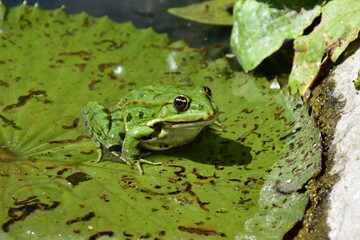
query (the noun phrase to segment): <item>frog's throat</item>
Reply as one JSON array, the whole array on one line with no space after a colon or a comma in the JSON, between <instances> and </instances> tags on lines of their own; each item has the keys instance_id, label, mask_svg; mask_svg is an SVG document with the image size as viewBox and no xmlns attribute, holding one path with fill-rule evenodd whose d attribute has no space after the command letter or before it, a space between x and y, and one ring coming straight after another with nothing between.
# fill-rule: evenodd
<instances>
[{"instance_id":1,"label":"frog's throat","mask_svg":"<svg viewBox=\"0 0 360 240\"><path fill-rule=\"evenodd\" d=\"M203 127L212 124L215 120L217 118L213 117L211 117L207 119L202 119L195 121L177 121L179 122L171 121L164 121L160 119L155 119L148 122L147 121L147 126L154 127L152 126L160 124L167 128L194 128Z\"/></svg>"}]
</instances>

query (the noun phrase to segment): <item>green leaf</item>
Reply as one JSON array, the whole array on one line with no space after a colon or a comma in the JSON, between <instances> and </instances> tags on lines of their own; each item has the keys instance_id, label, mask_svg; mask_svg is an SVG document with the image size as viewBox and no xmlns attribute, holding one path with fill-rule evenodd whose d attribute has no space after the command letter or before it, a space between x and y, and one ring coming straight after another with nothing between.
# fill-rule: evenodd
<instances>
[{"instance_id":1,"label":"green leaf","mask_svg":"<svg viewBox=\"0 0 360 240\"><path fill-rule=\"evenodd\" d=\"M356 80L354 80L354 85L355 89L359 91L360 89L360 69L358 72L358 76Z\"/></svg>"},{"instance_id":2,"label":"green leaf","mask_svg":"<svg viewBox=\"0 0 360 240\"><path fill-rule=\"evenodd\" d=\"M289 80L292 94L298 91L301 95L307 95L306 93L318 76L324 74L323 72L319 72L322 67L326 68L321 71L326 71L329 67L329 63L334 63L346 48L350 42L357 38L360 27L360 2L357 0L334 0L328 2L322 9L321 23L311 34L300 37L295 40L295 54L293 68Z\"/></svg>"},{"instance_id":3,"label":"green leaf","mask_svg":"<svg viewBox=\"0 0 360 240\"><path fill-rule=\"evenodd\" d=\"M169 8L168 12L176 16L189 20L193 21L207 24L220 25L229 25L229 26L233 25L232 9L237 0L212 0L194 4L185 7L173 8Z\"/></svg>"},{"instance_id":4,"label":"green leaf","mask_svg":"<svg viewBox=\"0 0 360 240\"><path fill-rule=\"evenodd\" d=\"M241 0L235 4L234 13L234 24L231 36L231 46L245 71L248 71L253 69L261 63L265 58L269 56L281 47L285 39L293 39L301 35L304 29L310 25L315 17L320 14L320 6L317 0L295 1L291 0L281 1L271 1Z\"/></svg>"},{"instance_id":5,"label":"green leaf","mask_svg":"<svg viewBox=\"0 0 360 240\"><path fill-rule=\"evenodd\" d=\"M301 101L292 98L286 91L270 88L271 84L265 79L231 71L223 58L213 62L206 62L201 51L189 48L184 42L170 43L166 35L156 34L152 29L138 30L130 23L118 24L105 17L93 18L86 14L68 15L63 10L47 11L24 5L9 9L4 16L4 6L0 4L2 37L0 42L0 189L2 196L0 217L2 229L0 239L85 239L111 236L117 239L131 238L184 239L245 239L255 236L259 239L280 239L302 217L307 201L307 195L298 192L308 180L320 171L321 154L319 133ZM165 152L157 152L147 156L148 160L165 163L163 166L144 166L146 175L142 176L124 164L108 161L97 163L96 148L90 139L81 120L80 111L89 101L96 101L105 106L111 106L132 89L153 84L208 85L221 112L219 119L226 128L224 132L207 129L190 146Z\"/></svg>"}]
</instances>

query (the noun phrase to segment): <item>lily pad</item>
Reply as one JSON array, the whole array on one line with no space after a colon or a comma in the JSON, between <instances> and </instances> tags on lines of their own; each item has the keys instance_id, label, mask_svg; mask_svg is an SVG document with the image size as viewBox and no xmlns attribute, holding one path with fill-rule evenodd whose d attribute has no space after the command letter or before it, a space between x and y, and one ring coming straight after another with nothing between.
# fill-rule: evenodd
<instances>
[{"instance_id":1,"label":"lily pad","mask_svg":"<svg viewBox=\"0 0 360 240\"><path fill-rule=\"evenodd\" d=\"M47 11L24 5L9 9L0 4L0 27L2 36L0 43L0 189L3 197L0 203L1 239L92 239L107 236L117 239L220 239L248 239L255 236L259 239L280 239L303 215L308 198L301 190L304 184L320 171L321 153L319 133L301 101L290 96L286 90L272 89L266 79L231 71L224 59L207 62L200 50L190 48L183 42L171 43L165 35L156 34L152 29L138 30L130 23L118 24L105 17L93 18L86 14L68 15L62 10ZM81 120L80 111L91 100L108 107L115 103L129 91L154 83L168 85L206 85L210 87L221 113L219 117L226 131L207 129L191 144L180 149L150 154L146 159L163 163L163 166L145 166L145 177L124 164L108 161L97 163L96 148L90 139Z\"/></svg>"},{"instance_id":2,"label":"lily pad","mask_svg":"<svg viewBox=\"0 0 360 240\"><path fill-rule=\"evenodd\" d=\"M234 24L231 36L231 46L245 71L248 71L253 69L261 63L265 58L269 56L280 48L286 39L294 39L302 34L304 29L307 28L320 13L320 6L317 0L295 1L292 0L280 1L275 0L271 1L241 0L235 4L234 11Z\"/></svg>"},{"instance_id":3,"label":"lily pad","mask_svg":"<svg viewBox=\"0 0 360 240\"><path fill-rule=\"evenodd\" d=\"M207 1L200 3L193 4L185 7L173 8L169 8L168 12L176 16L193 21L207 24L220 25L226 25L230 26L233 25L232 11L234 4L239 0L210 0L212 1Z\"/></svg>"},{"instance_id":4,"label":"lily pad","mask_svg":"<svg viewBox=\"0 0 360 240\"><path fill-rule=\"evenodd\" d=\"M294 41L295 53L293 68L289 80L289 84L293 93L298 92L302 95L308 96L307 90L311 87L315 80L320 76L324 76L329 68L345 50L349 43L356 39L360 30L360 2L357 0L334 0L328 2L322 9L321 23L311 34L299 37Z\"/></svg>"}]
</instances>

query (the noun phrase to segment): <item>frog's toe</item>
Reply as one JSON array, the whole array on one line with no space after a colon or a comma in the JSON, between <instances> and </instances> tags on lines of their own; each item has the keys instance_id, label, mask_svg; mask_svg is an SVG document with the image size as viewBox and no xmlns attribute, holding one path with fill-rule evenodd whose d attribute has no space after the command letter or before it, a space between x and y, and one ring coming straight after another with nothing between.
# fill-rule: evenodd
<instances>
[{"instance_id":1,"label":"frog's toe","mask_svg":"<svg viewBox=\"0 0 360 240\"><path fill-rule=\"evenodd\" d=\"M117 157L131 169L135 168L134 167L133 163L131 162L133 161L130 161L123 157L119 156Z\"/></svg>"},{"instance_id":2,"label":"frog's toe","mask_svg":"<svg viewBox=\"0 0 360 240\"><path fill-rule=\"evenodd\" d=\"M135 165L136 165L139 171L139 175L141 176L144 175L144 171L142 165L143 164L148 164L158 166L163 164L160 162L153 162L148 160L142 159L137 160L135 161Z\"/></svg>"},{"instance_id":3,"label":"frog's toe","mask_svg":"<svg viewBox=\"0 0 360 240\"><path fill-rule=\"evenodd\" d=\"M158 166L158 165L162 165L162 162L155 162L144 159L139 159L139 162L142 163L153 165Z\"/></svg>"},{"instance_id":4,"label":"frog's toe","mask_svg":"<svg viewBox=\"0 0 360 240\"><path fill-rule=\"evenodd\" d=\"M100 148L97 149L98 156L96 162L102 162L103 160L103 150Z\"/></svg>"},{"instance_id":5,"label":"frog's toe","mask_svg":"<svg viewBox=\"0 0 360 240\"><path fill-rule=\"evenodd\" d=\"M139 160L135 160L134 162L139 172L140 177L141 176L144 175L144 171L142 167L141 162Z\"/></svg>"}]
</instances>

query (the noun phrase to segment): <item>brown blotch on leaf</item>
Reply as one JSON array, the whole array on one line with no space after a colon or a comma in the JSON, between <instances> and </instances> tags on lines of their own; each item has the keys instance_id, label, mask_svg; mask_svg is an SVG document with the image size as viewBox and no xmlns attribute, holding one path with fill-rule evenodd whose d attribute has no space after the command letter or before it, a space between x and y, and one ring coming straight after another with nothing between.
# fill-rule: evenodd
<instances>
[{"instance_id":1,"label":"brown blotch on leaf","mask_svg":"<svg viewBox=\"0 0 360 240\"><path fill-rule=\"evenodd\" d=\"M177 190L168 192L156 192L152 190L148 189L138 189L139 192L146 193L152 195L165 196L170 195L174 195L178 194L182 192L181 190Z\"/></svg>"},{"instance_id":2,"label":"brown blotch on leaf","mask_svg":"<svg viewBox=\"0 0 360 240\"><path fill-rule=\"evenodd\" d=\"M151 47L157 48L170 50L173 51L183 51L184 49L185 48L179 47L174 47L162 46L155 44L151 44Z\"/></svg>"},{"instance_id":3,"label":"brown blotch on leaf","mask_svg":"<svg viewBox=\"0 0 360 240\"><path fill-rule=\"evenodd\" d=\"M6 82L2 80L0 80L0 86L2 86L8 88L9 86L10 85Z\"/></svg>"},{"instance_id":4,"label":"brown blotch on leaf","mask_svg":"<svg viewBox=\"0 0 360 240\"><path fill-rule=\"evenodd\" d=\"M4 162L9 161L16 160L16 154L11 151L10 149L6 148L2 149L0 149L0 161ZM4 174L6 174L2 172L1 174L0 172L0 175Z\"/></svg>"},{"instance_id":5,"label":"brown blotch on leaf","mask_svg":"<svg viewBox=\"0 0 360 240\"><path fill-rule=\"evenodd\" d=\"M81 154L86 155L90 155L94 153L96 151L92 149L93 150L87 151L89 152L81 151L80 152Z\"/></svg>"},{"instance_id":6,"label":"brown blotch on leaf","mask_svg":"<svg viewBox=\"0 0 360 240\"><path fill-rule=\"evenodd\" d=\"M199 197L196 197L197 202L202 209L206 211L211 211L205 206L208 205L210 204L210 202L202 202Z\"/></svg>"},{"instance_id":7,"label":"brown blotch on leaf","mask_svg":"<svg viewBox=\"0 0 360 240\"><path fill-rule=\"evenodd\" d=\"M92 80L89 84L88 86L89 90L95 90L95 87L94 86L102 81L100 80Z\"/></svg>"},{"instance_id":8,"label":"brown blotch on leaf","mask_svg":"<svg viewBox=\"0 0 360 240\"><path fill-rule=\"evenodd\" d=\"M184 177L184 178L188 177L184 174L181 173L184 173L186 170L187 169L183 166L179 165L168 165L169 167L173 167L180 168L180 170L174 172L174 174L175 174L179 177Z\"/></svg>"},{"instance_id":9,"label":"brown blotch on leaf","mask_svg":"<svg viewBox=\"0 0 360 240\"><path fill-rule=\"evenodd\" d=\"M47 204L39 201L36 196L31 196L21 200L17 200L13 203L19 207L10 207L8 210L8 215L10 218L9 220L2 224L2 228L3 232L9 232L10 230L10 226L16 222L19 221L24 221L29 215L34 213L38 211L43 211L52 210L56 208L60 203L60 202L55 201L54 200L52 204Z\"/></svg>"},{"instance_id":10,"label":"brown blotch on leaf","mask_svg":"<svg viewBox=\"0 0 360 240\"><path fill-rule=\"evenodd\" d=\"M182 73L178 71L173 71L171 72L166 72L163 74L168 75L179 75Z\"/></svg>"},{"instance_id":11,"label":"brown blotch on leaf","mask_svg":"<svg viewBox=\"0 0 360 240\"><path fill-rule=\"evenodd\" d=\"M89 212L89 213L81 217L78 217L74 219L70 220L69 220L65 223L68 225L70 225L77 222L83 222L90 221L94 216L95 218L95 213L93 212Z\"/></svg>"},{"instance_id":12,"label":"brown blotch on leaf","mask_svg":"<svg viewBox=\"0 0 360 240\"><path fill-rule=\"evenodd\" d=\"M16 125L15 121L9 119L1 115L0 114L0 119L7 125L8 125L17 130L21 130L21 127L20 127Z\"/></svg>"},{"instance_id":13,"label":"brown blotch on leaf","mask_svg":"<svg viewBox=\"0 0 360 240\"><path fill-rule=\"evenodd\" d=\"M204 176L199 174L196 168L195 169L194 167L192 172L197 178L202 180L212 178L219 178L216 174L215 172L212 176Z\"/></svg>"},{"instance_id":14,"label":"brown blotch on leaf","mask_svg":"<svg viewBox=\"0 0 360 240\"><path fill-rule=\"evenodd\" d=\"M238 204L246 204L244 203L249 202L253 199L249 198L246 198L248 199L240 199L238 202Z\"/></svg>"},{"instance_id":15,"label":"brown blotch on leaf","mask_svg":"<svg viewBox=\"0 0 360 240\"><path fill-rule=\"evenodd\" d=\"M126 81L122 78L117 76L113 73L109 73L107 74L110 79L113 80L118 81L122 83Z\"/></svg>"},{"instance_id":16,"label":"brown blotch on leaf","mask_svg":"<svg viewBox=\"0 0 360 240\"><path fill-rule=\"evenodd\" d=\"M114 236L114 232L112 231L100 231L102 232L97 232L97 233L89 237L89 240L94 240L98 239L102 236L107 236L112 237Z\"/></svg>"},{"instance_id":17,"label":"brown blotch on leaf","mask_svg":"<svg viewBox=\"0 0 360 240\"><path fill-rule=\"evenodd\" d=\"M57 174L58 176L62 175L70 169L68 168L63 168L63 169L58 171Z\"/></svg>"},{"instance_id":18,"label":"brown blotch on leaf","mask_svg":"<svg viewBox=\"0 0 360 240\"><path fill-rule=\"evenodd\" d=\"M76 52L64 52L59 54L59 56L77 56L82 57L86 56L90 56L93 54L90 52L82 51L78 51Z\"/></svg>"},{"instance_id":19,"label":"brown blotch on leaf","mask_svg":"<svg viewBox=\"0 0 360 240\"><path fill-rule=\"evenodd\" d=\"M74 119L72 125L68 126L64 125L61 127L64 129L73 129L78 127L78 124L80 120L81 119L78 118Z\"/></svg>"},{"instance_id":20,"label":"brown blotch on leaf","mask_svg":"<svg viewBox=\"0 0 360 240\"><path fill-rule=\"evenodd\" d=\"M80 136L75 139L58 140L51 141L48 143L53 144L69 143L76 143L82 141L84 139L91 139L89 138L91 137L82 135Z\"/></svg>"},{"instance_id":21,"label":"brown blotch on leaf","mask_svg":"<svg viewBox=\"0 0 360 240\"><path fill-rule=\"evenodd\" d=\"M122 48L126 43L127 45L128 41L124 41L119 43L113 40L110 40L106 39L98 42L93 42L94 45L101 45L105 44L109 45L107 47L107 49L111 50L109 49L117 49Z\"/></svg>"},{"instance_id":22,"label":"brown blotch on leaf","mask_svg":"<svg viewBox=\"0 0 360 240\"><path fill-rule=\"evenodd\" d=\"M105 63L98 65L98 69L102 72L104 72L106 68L114 66L117 66L118 64L119 63L111 62L109 63Z\"/></svg>"},{"instance_id":23,"label":"brown blotch on leaf","mask_svg":"<svg viewBox=\"0 0 360 240\"><path fill-rule=\"evenodd\" d=\"M84 71L86 66L88 65L84 63L78 63L80 64L75 64L75 66L79 68L80 71Z\"/></svg>"},{"instance_id":24,"label":"brown blotch on leaf","mask_svg":"<svg viewBox=\"0 0 360 240\"><path fill-rule=\"evenodd\" d=\"M78 185L81 182L87 181L91 179L88 175L88 174L81 172L78 172L74 173L65 178L66 180L74 186Z\"/></svg>"},{"instance_id":25,"label":"brown blotch on leaf","mask_svg":"<svg viewBox=\"0 0 360 240\"><path fill-rule=\"evenodd\" d=\"M100 196L100 199L105 200L103 201L108 202L111 200L109 200L107 195L106 194L102 194L104 195Z\"/></svg>"},{"instance_id":26,"label":"brown blotch on leaf","mask_svg":"<svg viewBox=\"0 0 360 240\"><path fill-rule=\"evenodd\" d=\"M206 62L202 62L200 65L201 70L202 69L206 69L208 67L208 63Z\"/></svg>"},{"instance_id":27,"label":"brown blotch on leaf","mask_svg":"<svg viewBox=\"0 0 360 240\"><path fill-rule=\"evenodd\" d=\"M243 111L242 109L242 113L247 113L245 114L251 113L255 110L244 109Z\"/></svg>"},{"instance_id":28,"label":"brown blotch on leaf","mask_svg":"<svg viewBox=\"0 0 360 240\"><path fill-rule=\"evenodd\" d=\"M127 175L123 175L121 179L121 181L125 184L121 187L124 189L132 188L136 187L139 183L139 182L136 178L128 177Z\"/></svg>"},{"instance_id":29,"label":"brown blotch on leaf","mask_svg":"<svg viewBox=\"0 0 360 240\"><path fill-rule=\"evenodd\" d=\"M186 182L184 183L185 187L183 191L184 192L188 192L191 196L195 196L196 195L195 192L192 191L192 184L188 182Z\"/></svg>"},{"instance_id":30,"label":"brown blotch on leaf","mask_svg":"<svg viewBox=\"0 0 360 240\"><path fill-rule=\"evenodd\" d=\"M300 127L298 128L297 128L291 132L284 136L278 139L280 140L281 140L281 141L286 139L292 136L298 132L300 132L302 128Z\"/></svg>"},{"instance_id":31,"label":"brown blotch on leaf","mask_svg":"<svg viewBox=\"0 0 360 240\"><path fill-rule=\"evenodd\" d=\"M17 108L23 106L30 100L35 97L40 97L47 96L47 95L46 91L40 90L29 90L29 91L28 95L25 95L18 97L18 102L14 104L9 105L4 108L3 111L11 110L15 108Z\"/></svg>"},{"instance_id":32,"label":"brown blotch on leaf","mask_svg":"<svg viewBox=\"0 0 360 240\"><path fill-rule=\"evenodd\" d=\"M37 196L30 196L28 197L27 197L23 199L20 200L14 199L15 200L14 205L21 205L28 204L33 202L40 201L37 198Z\"/></svg>"},{"instance_id":33,"label":"brown blotch on leaf","mask_svg":"<svg viewBox=\"0 0 360 240\"><path fill-rule=\"evenodd\" d=\"M36 158L28 158L27 161L33 162L33 163L38 161L38 159Z\"/></svg>"},{"instance_id":34,"label":"brown blotch on leaf","mask_svg":"<svg viewBox=\"0 0 360 240\"><path fill-rule=\"evenodd\" d=\"M202 228L198 227L194 227L178 226L178 229L181 231L185 232L202 236L215 236L226 237L226 234L221 232L216 231L211 229Z\"/></svg>"}]
</instances>

